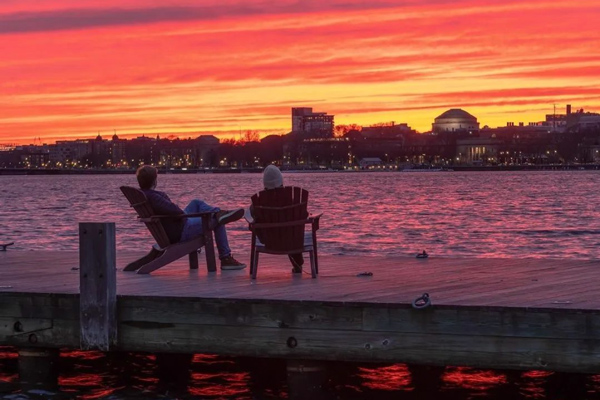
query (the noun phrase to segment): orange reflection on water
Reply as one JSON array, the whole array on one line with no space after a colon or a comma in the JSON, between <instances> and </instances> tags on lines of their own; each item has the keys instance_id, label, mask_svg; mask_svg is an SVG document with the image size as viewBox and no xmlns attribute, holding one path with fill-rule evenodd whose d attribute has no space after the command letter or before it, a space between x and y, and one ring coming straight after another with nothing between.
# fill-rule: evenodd
<instances>
[{"instance_id":1,"label":"orange reflection on water","mask_svg":"<svg viewBox=\"0 0 600 400\"><path fill-rule=\"evenodd\" d=\"M0 359L11 359L16 358L18 357L18 353L16 352L14 348L0 346Z\"/></svg>"},{"instance_id":2,"label":"orange reflection on water","mask_svg":"<svg viewBox=\"0 0 600 400\"><path fill-rule=\"evenodd\" d=\"M136 380L137 380L141 382L151 384L155 384L159 382L159 378L155 377L148 376L144 376L138 375L140 376L136 376Z\"/></svg>"},{"instance_id":3,"label":"orange reflection on water","mask_svg":"<svg viewBox=\"0 0 600 400\"><path fill-rule=\"evenodd\" d=\"M205 354L194 354L192 361L192 363L199 363L204 365L208 365L216 363L221 364L234 364L236 363L232 360L224 359L221 357L217 355Z\"/></svg>"},{"instance_id":4,"label":"orange reflection on water","mask_svg":"<svg viewBox=\"0 0 600 400\"><path fill-rule=\"evenodd\" d=\"M18 376L18 374L14 373L16 374L4 373L0 372L0 382L5 383L13 383L17 382Z\"/></svg>"},{"instance_id":5,"label":"orange reflection on water","mask_svg":"<svg viewBox=\"0 0 600 400\"><path fill-rule=\"evenodd\" d=\"M522 380L520 383L521 391L524 397L532 399L540 399L546 397L546 390L544 387L544 383L546 382L547 378L554 374L554 372L548 371L527 371L523 372L521 376Z\"/></svg>"},{"instance_id":6,"label":"orange reflection on water","mask_svg":"<svg viewBox=\"0 0 600 400\"><path fill-rule=\"evenodd\" d=\"M124 388L122 387L116 387L114 388L104 388L97 390L92 393L88 394L80 394L77 398L80 400L103 399L122 389Z\"/></svg>"},{"instance_id":7,"label":"orange reflection on water","mask_svg":"<svg viewBox=\"0 0 600 400\"><path fill-rule=\"evenodd\" d=\"M360 367L358 375L363 379L363 386L371 389L391 391L402 390L412 390L411 385L411 374L408 368L405 364L393 364L395 365L373 368Z\"/></svg>"},{"instance_id":8,"label":"orange reflection on water","mask_svg":"<svg viewBox=\"0 0 600 400\"><path fill-rule=\"evenodd\" d=\"M245 372L233 372L231 373L192 373L189 389L189 393L195 396L222 396L227 398L244 394L251 394L248 387L249 381L249 374ZM215 380L221 383L211 382Z\"/></svg>"},{"instance_id":9,"label":"orange reflection on water","mask_svg":"<svg viewBox=\"0 0 600 400\"><path fill-rule=\"evenodd\" d=\"M96 351L91 351L69 350L63 350L60 354L61 357L68 358L74 358L82 360L95 360L100 359L106 357L104 353Z\"/></svg>"},{"instance_id":10,"label":"orange reflection on water","mask_svg":"<svg viewBox=\"0 0 600 400\"><path fill-rule=\"evenodd\" d=\"M526 371L521 374L522 378L527 379L543 379L548 377L554 374L554 372L548 371L541 371L533 370L531 371Z\"/></svg>"},{"instance_id":11,"label":"orange reflection on water","mask_svg":"<svg viewBox=\"0 0 600 400\"><path fill-rule=\"evenodd\" d=\"M97 386L101 386L102 382L102 376L99 374L94 374L78 373L77 375L73 376L66 377L62 376L59 377L59 386L73 386L82 387Z\"/></svg>"},{"instance_id":12,"label":"orange reflection on water","mask_svg":"<svg viewBox=\"0 0 600 400\"><path fill-rule=\"evenodd\" d=\"M475 391L486 391L498 386L503 385L507 383L507 379L506 375L498 371L486 370L480 370L464 367L448 367L443 376L443 380L448 386L452 386Z\"/></svg>"}]
</instances>

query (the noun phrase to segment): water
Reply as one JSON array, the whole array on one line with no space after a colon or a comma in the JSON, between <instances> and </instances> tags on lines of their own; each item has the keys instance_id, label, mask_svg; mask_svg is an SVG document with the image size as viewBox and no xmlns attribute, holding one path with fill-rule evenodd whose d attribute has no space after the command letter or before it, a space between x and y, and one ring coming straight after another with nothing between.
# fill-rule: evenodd
<instances>
[{"instance_id":1,"label":"water","mask_svg":"<svg viewBox=\"0 0 600 400\"><path fill-rule=\"evenodd\" d=\"M323 254L378 254L411 256L423 248L432 255L455 257L498 257L517 258L526 257L594 259L600 256L600 211L597 192L600 182L600 171L534 171L528 172L334 173L285 173L284 178L286 184L303 186L310 191L309 210L323 213L318 247ZM144 226L136 221L135 214L118 188L122 185L136 186L134 175L99 175L95 176L0 176L0 241L15 241L14 250L78 249L77 222L116 222L118 249L146 249L152 240ZM185 175L171 174L159 176L159 189L168 192L174 201L183 206L195 196L221 208L248 207L250 196L261 188L261 174L203 174ZM231 246L236 254L249 254L250 236L245 223L228 224Z\"/></svg>"},{"instance_id":2,"label":"water","mask_svg":"<svg viewBox=\"0 0 600 400\"><path fill-rule=\"evenodd\" d=\"M533 171L529 172L333 173L285 173L285 184L302 186L310 191L309 210L324 213L319 238L320 253L369 255L382 254L411 256L423 249L436 256L473 257L596 259L600 256L600 211L597 192L600 182L600 171ZM116 358L99 353L63 352L61 358L59 388L44 392L22 392L19 388L14 349L0 349L0 399L178 399L273 399L289 397L284 365L255 365L264 362L195 354L188 380L175 388L161 380L154 355L130 354ZM16 241L10 251L57 249L78 250L77 222L116 222L118 250L146 250L152 240L118 189L121 184L135 186L134 175L100 175L96 176L0 176L0 242ZM427 369L404 365L346 365L344 371L327 382L327 394L334 399L557 399L600 399L600 376L584 376L533 371L496 371L454 367ZM222 208L247 207L250 196L261 187L260 174L202 175L160 175L159 186L181 206L196 196ZM248 257L250 236L244 222L227 225L234 254Z\"/></svg>"}]
</instances>

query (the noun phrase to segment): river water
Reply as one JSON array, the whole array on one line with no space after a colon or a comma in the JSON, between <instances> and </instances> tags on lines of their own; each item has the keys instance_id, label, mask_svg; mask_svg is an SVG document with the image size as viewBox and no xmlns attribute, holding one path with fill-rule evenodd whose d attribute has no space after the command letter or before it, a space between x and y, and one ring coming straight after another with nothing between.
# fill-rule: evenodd
<instances>
[{"instance_id":1,"label":"river water","mask_svg":"<svg viewBox=\"0 0 600 400\"><path fill-rule=\"evenodd\" d=\"M381 173L284 173L285 184L302 186L310 191L309 211L323 213L318 249L327 254L365 254L413 255L422 248L437 256L462 257L489 257L598 258L600 254L600 212L598 190L600 186L600 171L533 171L529 172L403 172ZM117 249L146 249L151 238L143 225L136 221L135 214L119 190L120 185L136 186L134 175L94 175L90 176L0 176L0 242L15 241L14 250L77 249L77 222L115 222L117 229ZM247 207L251 195L260 189L262 182L261 174L169 174L159 176L159 189L168 193L174 201L184 207L192 198L200 198L220 208ZM241 222L228 225L231 246L236 254L249 252L250 236L245 224Z\"/></svg>"},{"instance_id":2,"label":"river water","mask_svg":"<svg viewBox=\"0 0 600 400\"><path fill-rule=\"evenodd\" d=\"M404 172L370 173L284 173L285 184L305 187L310 192L309 211L323 213L319 241L320 253L331 254L378 255L382 254L411 256L424 249L432 255L450 257L477 257L595 259L600 257L599 171L525 171L521 172ZM268 372L266 379L247 363L237 359L200 355L194 357L189 382L178 388L165 388L157 374L153 355L130 355L127 362L115 362L98 353L69 352L62 354L58 391L22 392L17 385L16 355L12 349L0 349L0 399L64 398L93 399L263 399L285 398L289 395L284 376L278 367L258 368ZM146 250L152 240L119 190L120 185L137 186L133 175L52 176L0 176L0 242L15 241L10 251L78 249L77 222L116 222L118 250ZM354 365L352 370L331 380L328 388L331 398L368 399L554 399L600 399L600 377L566 375L532 371L520 372L496 371L451 367L432 373L401 364L389 365ZM169 174L159 176L159 190L164 190L182 207L194 197L223 208L247 207L251 195L261 188L261 174ZM249 255L250 237L246 224L240 222L227 225L233 254L244 260ZM124 371L124 365L135 365L136 369Z\"/></svg>"}]
</instances>

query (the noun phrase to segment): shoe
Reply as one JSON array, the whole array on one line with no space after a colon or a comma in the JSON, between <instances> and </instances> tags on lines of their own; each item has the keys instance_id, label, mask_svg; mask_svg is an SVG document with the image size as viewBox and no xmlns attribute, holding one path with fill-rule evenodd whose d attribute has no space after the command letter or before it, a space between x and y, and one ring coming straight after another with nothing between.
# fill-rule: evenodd
<instances>
[{"instance_id":1,"label":"shoe","mask_svg":"<svg viewBox=\"0 0 600 400\"><path fill-rule=\"evenodd\" d=\"M238 270L246 268L246 264L242 263L238 261L231 255L221 259L221 269L224 270Z\"/></svg>"},{"instance_id":2,"label":"shoe","mask_svg":"<svg viewBox=\"0 0 600 400\"><path fill-rule=\"evenodd\" d=\"M224 225L236 221L240 219L244 216L244 209L241 208L233 210L222 210L216 213L216 217L219 225Z\"/></svg>"},{"instance_id":3,"label":"shoe","mask_svg":"<svg viewBox=\"0 0 600 400\"><path fill-rule=\"evenodd\" d=\"M293 255L288 255L291 262L293 266L292 271L294 273L302 273L303 269L302 268L303 263L300 264L296 262L295 257L294 259Z\"/></svg>"}]
</instances>

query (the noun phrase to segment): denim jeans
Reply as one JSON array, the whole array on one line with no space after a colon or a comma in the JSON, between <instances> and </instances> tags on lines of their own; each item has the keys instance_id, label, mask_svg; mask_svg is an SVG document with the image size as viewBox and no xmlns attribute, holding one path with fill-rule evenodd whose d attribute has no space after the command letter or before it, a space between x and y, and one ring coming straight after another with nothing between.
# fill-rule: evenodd
<instances>
[{"instance_id":1,"label":"denim jeans","mask_svg":"<svg viewBox=\"0 0 600 400\"><path fill-rule=\"evenodd\" d=\"M202 235L203 231L202 226L202 217L195 217L193 218L187 218L181 236L181 241L185 241L198 236ZM225 226L219 225L214 230L214 235L220 259L230 256L231 252L228 242ZM184 210L184 214L189 214L205 212L217 212L221 210L217 207L213 207L201 200L195 199L190 202ZM217 225L217 221L215 217L210 223L211 227Z\"/></svg>"}]
</instances>

